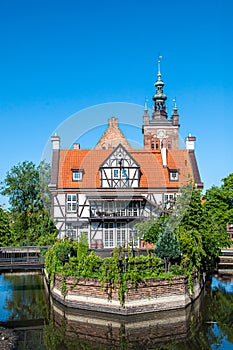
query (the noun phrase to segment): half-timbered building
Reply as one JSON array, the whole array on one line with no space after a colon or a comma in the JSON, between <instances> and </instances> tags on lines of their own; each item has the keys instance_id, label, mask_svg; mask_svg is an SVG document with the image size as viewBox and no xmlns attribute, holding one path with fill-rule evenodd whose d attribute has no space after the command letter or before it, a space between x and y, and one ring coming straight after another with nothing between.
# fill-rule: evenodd
<instances>
[{"instance_id":1,"label":"half-timbered building","mask_svg":"<svg viewBox=\"0 0 233 350\"><path fill-rule=\"evenodd\" d=\"M198 168L194 148L195 137L189 135L186 139L186 149L179 149L178 145L179 117L176 104L170 119L167 114L165 102L166 96L163 91L164 84L161 78L161 73L158 69L158 78L155 84L156 92L153 98L154 103L152 116L149 116L147 104L144 109L142 130L144 138L144 149L133 149L120 129L118 123L118 119L114 117L109 118L107 130L93 149L83 150L76 143L72 149L60 149L60 136L52 136L52 164L50 189L53 200L53 215L61 238L67 237L76 240L82 232L86 233L91 248L112 248L125 242L131 242L139 246L140 242L136 237L134 229L135 223L149 218L157 212L158 206L174 198L179 192L180 187L192 179L194 187L203 188Z\"/></svg>"}]
</instances>

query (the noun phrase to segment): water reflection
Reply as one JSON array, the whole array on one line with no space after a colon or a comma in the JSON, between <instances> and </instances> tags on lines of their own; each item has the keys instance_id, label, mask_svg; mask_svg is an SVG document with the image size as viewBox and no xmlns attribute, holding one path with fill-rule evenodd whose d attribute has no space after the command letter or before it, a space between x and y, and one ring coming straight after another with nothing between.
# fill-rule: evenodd
<instances>
[{"instance_id":1,"label":"water reflection","mask_svg":"<svg viewBox=\"0 0 233 350\"><path fill-rule=\"evenodd\" d=\"M61 307L61 304L53 303L53 317L54 323L48 324L50 337L44 338L50 341L46 344L48 349L57 349L60 345L62 349L147 349L197 350L204 349L233 349L233 306L232 281L214 277L211 284L207 283L201 296L194 304L183 310L157 313L137 316L122 317L76 311ZM51 324L55 325L56 334L51 339Z\"/></svg>"},{"instance_id":2,"label":"water reflection","mask_svg":"<svg viewBox=\"0 0 233 350\"><path fill-rule=\"evenodd\" d=\"M0 319L6 326L14 328L19 338L17 349L29 349L66 350L81 349L85 350L110 349L129 349L190 350L211 349L228 350L233 349L233 281L222 277L213 276L212 283L207 283L200 298L192 305L183 310L164 312L142 315L124 317L94 312L79 311L66 308L55 302L48 303L49 298L44 289L43 277L38 274L20 274L0 274Z\"/></svg>"},{"instance_id":3,"label":"water reflection","mask_svg":"<svg viewBox=\"0 0 233 350\"><path fill-rule=\"evenodd\" d=\"M43 280L41 274L29 273L13 273L9 274L5 274L1 275L1 284L6 286L2 290L4 302L3 309L4 313L4 317L0 316L0 321L4 321L11 324L19 322L26 321L44 320L47 314L46 296L44 290L43 284Z\"/></svg>"},{"instance_id":4,"label":"water reflection","mask_svg":"<svg viewBox=\"0 0 233 350\"><path fill-rule=\"evenodd\" d=\"M88 349L96 349L96 344L98 344L100 349L110 348L113 349L147 349L167 342L176 341L180 341L189 337L190 332L195 330L198 324L200 303L199 302L194 305L182 310L171 311L167 312L158 312L151 314L122 317L106 314L100 314L95 312L75 311L63 307L54 301L53 306L53 314L56 333L58 330L60 339L63 339L63 345L64 349L75 349L74 344L77 342L88 345ZM48 325L49 329L48 334L48 341L47 345L49 349L56 349L53 345L51 335L51 325ZM53 336L53 341L56 339Z\"/></svg>"}]
</instances>

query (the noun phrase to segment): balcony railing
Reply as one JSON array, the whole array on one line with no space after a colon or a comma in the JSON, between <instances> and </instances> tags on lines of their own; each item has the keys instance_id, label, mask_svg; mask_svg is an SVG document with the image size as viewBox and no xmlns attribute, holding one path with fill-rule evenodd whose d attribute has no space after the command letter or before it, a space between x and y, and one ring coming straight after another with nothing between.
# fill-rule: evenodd
<instances>
[{"instance_id":1,"label":"balcony railing","mask_svg":"<svg viewBox=\"0 0 233 350\"><path fill-rule=\"evenodd\" d=\"M143 211L139 209L132 209L128 208L130 209L123 209L114 211L100 210L91 210L91 218L97 218L116 217L129 217L134 218L145 217L149 217L150 215L150 213L144 210L145 211Z\"/></svg>"}]
</instances>

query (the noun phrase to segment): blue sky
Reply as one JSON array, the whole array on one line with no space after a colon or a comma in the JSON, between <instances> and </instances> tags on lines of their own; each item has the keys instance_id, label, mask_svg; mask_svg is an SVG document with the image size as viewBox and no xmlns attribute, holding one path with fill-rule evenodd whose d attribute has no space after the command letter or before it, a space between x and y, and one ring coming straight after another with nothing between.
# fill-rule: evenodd
<instances>
[{"instance_id":1,"label":"blue sky","mask_svg":"<svg viewBox=\"0 0 233 350\"><path fill-rule=\"evenodd\" d=\"M181 126L180 133L184 139L190 132L197 137L196 152L200 170L206 189L214 184L219 185L222 178L232 172L233 86L233 49L232 45L233 29L232 22L233 4L231 0L162 1L152 0L137 1L125 0L112 1L108 0L89 1L79 0L0 0L0 26L1 44L0 67L0 101L1 133L0 180L4 179L7 171L14 165L25 160L39 162L49 138L62 122L75 113L85 108L104 103L121 102L143 105L146 96L152 105L151 97L154 93L154 83L156 79L158 53L163 56L161 65L162 77L165 83L164 90L168 98L167 102L168 112L172 110L173 100L175 96L179 110ZM99 116L93 114L93 124L97 124ZM124 117L118 116L121 122L125 122ZM142 123L137 116L136 125Z\"/></svg>"}]
</instances>

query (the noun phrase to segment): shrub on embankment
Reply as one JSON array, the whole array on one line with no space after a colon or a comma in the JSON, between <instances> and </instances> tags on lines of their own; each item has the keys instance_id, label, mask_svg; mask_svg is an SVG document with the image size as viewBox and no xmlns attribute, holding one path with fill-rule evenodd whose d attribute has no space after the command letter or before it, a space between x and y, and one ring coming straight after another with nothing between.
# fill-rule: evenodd
<instances>
[{"instance_id":1,"label":"shrub on embankment","mask_svg":"<svg viewBox=\"0 0 233 350\"><path fill-rule=\"evenodd\" d=\"M62 291L65 295L67 289L66 282L66 278L71 276L75 277L75 281L74 286L78 284L80 280L94 278L99 281L108 298L111 298L112 292L117 290L119 299L122 304L124 303L124 297L128 290L128 284L132 285L136 290L138 285L144 280L159 278L167 279L171 281L174 276L180 276L189 274L188 270L182 267L176 262L170 266L170 272L165 271L163 260L155 256L154 252L148 251L147 255L141 255L129 246L124 246L116 247L112 252L111 257L101 259L95 252L91 251L85 250L83 245L66 239L57 243L46 253L46 269L50 276L50 282L53 287L55 274L58 273L62 276ZM191 283L189 288L192 289ZM191 273L190 280L191 282Z\"/></svg>"}]
</instances>

